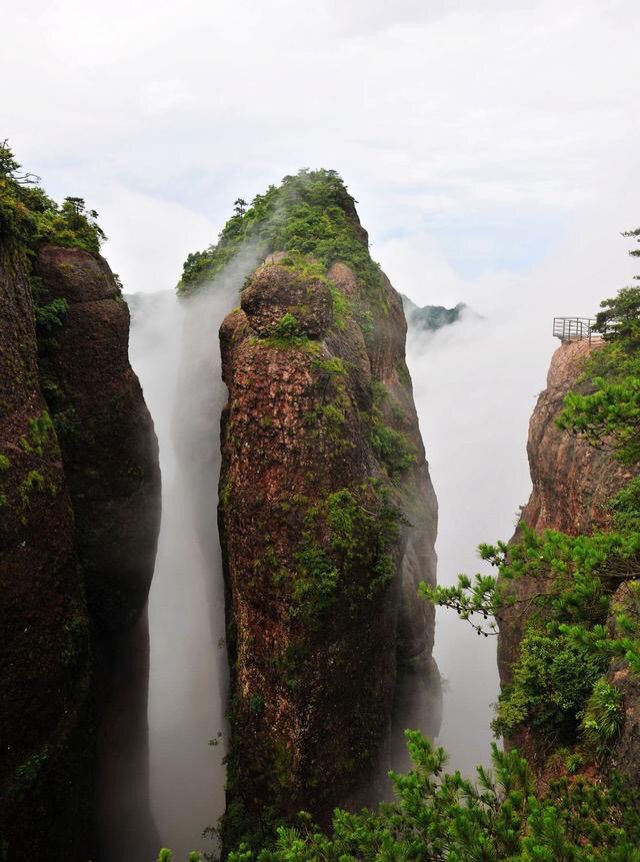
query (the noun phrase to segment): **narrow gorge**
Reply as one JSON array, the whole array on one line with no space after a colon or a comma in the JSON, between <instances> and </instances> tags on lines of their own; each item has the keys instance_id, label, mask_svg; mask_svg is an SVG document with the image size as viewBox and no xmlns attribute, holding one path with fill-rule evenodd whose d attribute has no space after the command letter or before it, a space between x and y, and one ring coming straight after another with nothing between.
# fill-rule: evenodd
<instances>
[{"instance_id":1,"label":"narrow gorge","mask_svg":"<svg viewBox=\"0 0 640 862\"><path fill-rule=\"evenodd\" d=\"M493 324L467 305L419 307L398 292L370 254L369 238L346 186L335 170L303 170L235 208L214 245L188 255L175 293L127 294L99 251L105 235L79 197L57 204L33 181L23 182L7 148L10 170L0 177L0 564L3 637L0 649L0 859L122 862L221 859L231 862L422 860L573 860L577 862L638 862L640 747L640 490L639 395L640 290L625 287L557 348L530 422L527 448L532 490L510 541L479 545L480 572L456 577L480 500L492 523L503 510L490 498L520 441L489 449L479 405L492 389L501 407L502 390L484 369L478 349L496 350ZM440 584L436 578L438 507L420 423L434 452L447 513ZM441 614L454 610L471 639L453 637ZM495 654L483 639L497 634L498 689ZM462 379L452 387L446 370L454 364ZM456 672L445 683L435 658ZM480 481L483 457L495 487ZM440 743L452 749L453 770Z\"/></svg>"}]
</instances>

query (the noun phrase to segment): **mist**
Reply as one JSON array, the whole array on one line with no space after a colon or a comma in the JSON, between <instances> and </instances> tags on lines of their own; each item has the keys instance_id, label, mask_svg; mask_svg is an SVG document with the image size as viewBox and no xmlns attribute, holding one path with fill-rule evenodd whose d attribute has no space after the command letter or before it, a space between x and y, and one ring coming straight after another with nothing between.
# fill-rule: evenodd
<instances>
[{"instance_id":1,"label":"mist","mask_svg":"<svg viewBox=\"0 0 640 862\"><path fill-rule=\"evenodd\" d=\"M224 809L227 692L228 674L225 641L224 585L217 522L218 479L220 468L220 416L228 394L222 379L218 331L224 317L237 304L241 283L260 261L257 249L247 246L225 270L185 303L172 291L128 296L132 317L130 343L130 361L140 380L158 435L163 483L161 524L156 565L149 598L150 666L148 696L150 808L163 846L172 847L178 859L195 849L212 850L211 841L202 837L205 827L215 826Z\"/></svg>"}]
</instances>

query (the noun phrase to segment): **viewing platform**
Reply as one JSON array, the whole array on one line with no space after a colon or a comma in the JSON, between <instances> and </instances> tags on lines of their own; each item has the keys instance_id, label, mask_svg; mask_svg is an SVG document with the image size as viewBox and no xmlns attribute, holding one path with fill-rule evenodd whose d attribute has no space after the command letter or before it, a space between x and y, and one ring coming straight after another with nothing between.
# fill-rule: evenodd
<instances>
[{"instance_id":1,"label":"viewing platform","mask_svg":"<svg viewBox=\"0 0 640 862\"><path fill-rule=\"evenodd\" d=\"M562 343L576 341L587 341L590 343L599 343L603 341L603 335L599 332L595 332L593 328L595 320L591 318L571 317L554 317L553 324L553 336L559 338Z\"/></svg>"}]
</instances>

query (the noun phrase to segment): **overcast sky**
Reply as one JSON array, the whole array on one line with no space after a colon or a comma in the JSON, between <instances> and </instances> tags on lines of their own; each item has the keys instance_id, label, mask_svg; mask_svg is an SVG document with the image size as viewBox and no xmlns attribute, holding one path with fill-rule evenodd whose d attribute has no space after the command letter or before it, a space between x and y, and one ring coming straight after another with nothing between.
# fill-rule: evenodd
<instances>
[{"instance_id":1,"label":"overcast sky","mask_svg":"<svg viewBox=\"0 0 640 862\"><path fill-rule=\"evenodd\" d=\"M640 4L635 0L482 0L231 0L114 0L101 4L78 0L24 0L3 12L1 128L26 167L38 173L53 196L81 195L97 210L110 241L104 251L130 291L173 287L186 254L213 241L239 195L247 199L301 166L337 168L358 200L361 217L371 234L372 250L400 288L425 301L473 300L477 280L497 271L523 273L535 267L581 223L606 211L610 235L638 222L638 83L640 79Z\"/></svg>"}]
</instances>

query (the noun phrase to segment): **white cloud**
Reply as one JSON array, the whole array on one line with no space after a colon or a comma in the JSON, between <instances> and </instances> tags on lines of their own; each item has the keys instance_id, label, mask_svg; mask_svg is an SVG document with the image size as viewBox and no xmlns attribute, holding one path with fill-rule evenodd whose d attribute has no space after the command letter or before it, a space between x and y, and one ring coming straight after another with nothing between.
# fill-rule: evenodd
<instances>
[{"instance_id":1,"label":"white cloud","mask_svg":"<svg viewBox=\"0 0 640 862\"><path fill-rule=\"evenodd\" d=\"M360 201L363 218L375 242L389 234L420 232L445 216L498 223L514 217L560 218L571 222L581 210L610 195L612 179L638 170L636 88L640 67L637 49L640 11L635 0L570 0L560 6L547 0L474 2L402 2L255 0L186 0L178 14L176 3L114 0L107 10L76 0L26 0L6 23L0 72L12 85L2 92L3 127L23 162L40 174L55 194L79 193L93 203L103 187L114 185L195 211L220 226L238 193L247 198L300 166L330 166L340 170ZM110 254L130 254L120 243L116 224L104 225L113 238ZM143 221L138 226L143 244L153 241Z\"/></svg>"},{"instance_id":2,"label":"white cloud","mask_svg":"<svg viewBox=\"0 0 640 862\"><path fill-rule=\"evenodd\" d=\"M119 274L127 292L152 292L174 288L181 274L183 262L190 251L206 247L215 237L217 231L209 220L179 204L161 200L117 186L103 193L98 191L96 198L102 221L110 226L109 240L103 251L113 270Z\"/></svg>"}]
</instances>

